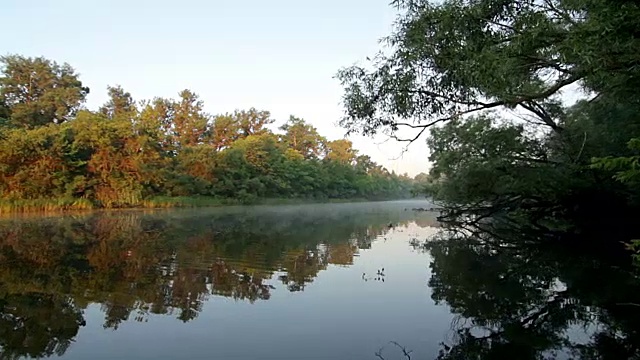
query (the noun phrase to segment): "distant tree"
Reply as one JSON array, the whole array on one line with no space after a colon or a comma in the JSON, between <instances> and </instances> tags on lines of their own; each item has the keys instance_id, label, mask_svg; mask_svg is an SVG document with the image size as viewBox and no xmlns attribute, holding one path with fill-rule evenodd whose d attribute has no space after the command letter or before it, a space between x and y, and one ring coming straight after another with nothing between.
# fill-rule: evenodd
<instances>
[{"instance_id":1,"label":"distant tree","mask_svg":"<svg viewBox=\"0 0 640 360\"><path fill-rule=\"evenodd\" d=\"M240 127L233 115L226 114L215 116L209 130L211 143L216 150L221 150L227 148L240 137Z\"/></svg>"},{"instance_id":2,"label":"distant tree","mask_svg":"<svg viewBox=\"0 0 640 360\"><path fill-rule=\"evenodd\" d=\"M237 126L242 137L246 137L252 135L258 135L269 131L266 127L274 122L269 111L260 111L254 108L251 108L247 111L235 111L232 116Z\"/></svg>"},{"instance_id":3,"label":"distant tree","mask_svg":"<svg viewBox=\"0 0 640 360\"><path fill-rule=\"evenodd\" d=\"M297 151L303 155L306 159L317 158L322 154L323 148L326 141L325 138L319 135L316 128L309 124L303 119L291 115L288 121L280 127L280 130L285 131L284 140L288 147Z\"/></svg>"},{"instance_id":4,"label":"distant tree","mask_svg":"<svg viewBox=\"0 0 640 360\"><path fill-rule=\"evenodd\" d=\"M347 164L351 164L356 159L357 151L353 149L353 145L351 141L344 139L338 139L340 140L331 141L327 143L327 159Z\"/></svg>"},{"instance_id":5,"label":"distant tree","mask_svg":"<svg viewBox=\"0 0 640 360\"><path fill-rule=\"evenodd\" d=\"M99 112L111 119L117 118L134 116L137 111L137 108L134 100L129 92L125 92L120 85L106 87L108 88L109 101L99 108Z\"/></svg>"},{"instance_id":6,"label":"distant tree","mask_svg":"<svg viewBox=\"0 0 640 360\"><path fill-rule=\"evenodd\" d=\"M416 182L425 182L429 181L430 177L430 175L426 173L422 172L413 177Z\"/></svg>"},{"instance_id":7,"label":"distant tree","mask_svg":"<svg viewBox=\"0 0 640 360\"><path fill-rule=\"evenodd\" d=\"M180 146L195 145L203 142L208 128L209 115L205 113L203 109L204 105L197 95L189 90L182 90L179 95L181 99L173 104L174 110L173 127L176 139Z\"/></svg>"},{"instance_id":8,"label":"distant tree","mask_svg":"<svg viewBox=\"0 0 640 360\"><path fill-rule=\"evenodd\" d=\"M368 155L360 155L356 157L356 169L360 172L367 174L376 167L376 165Z\"/></svg>"},{"instance_id":9,"label":"distant tree","mask_svg":"<svg viewBox=\"0 0 640 360\"><path fill-rule=\"evenodd\" d=\"M74 69L66 63L61 65L41 57L35 58L29 58L17 55L1 56L2 69L0 80L0 101L3 105L5 114L8 112L12 124L19 127L32 128L52 123L61 124L74 116L84 101L90 89L83 86Z\"/></svg>"},{"instance_id":10,"label":"distant tree","mask_svg":"<svg viewBox=\"0 0 640 360\"><path fill-rule=\"evenodd\" d=\"M150 141L154 142L168 152L173 151L173 146L172 142L173 136L172 132L173 120L175 111L172 100L157 97L150 101L145 101L142 103L140 115L137 120L137 126L140 132L146 136Z\"/></svg>"},{"instance_id":11,"label":"distant tree","mask_svg":"<svg viewBox=\"0 0 640 360\"><path fill-rule=\"evenodd\" d=\"M68 84L66 90L35 77L33 93L24 92L25 103L16 102L12 89L25 90L29 85L11 88L4 85L16 79L5 77L0 100L0 197L11 202L24 199L63 199L62 203L73 203L80 198L82 206L107 208L138 206L153 196L215 196L251 202L260 197L335 198L359 197L380 199L405 196L411 180L389 172L366 156L358 156L351 142L345 139L327 142L313 126L293 116L281 128L285 134L275 135L267 126L273 123L270 113L253 108L215 116L205 113L203 101L190 90L180 91L178 99L158 98L136 103L131 94L118 85L107 87L109 100L95 112L70 107L64 118L47 118L42 106L70 99L79 90ZM7 58L22 71L26 65L47 69L68 81L78 78L67 65L60 67L46 59ZM109 311L116 325L127 308L113 307ZM34 118L20 117L24 109L34 111ZM58 125L58 119L71 120Z\"/></svg>"}]
</instances>

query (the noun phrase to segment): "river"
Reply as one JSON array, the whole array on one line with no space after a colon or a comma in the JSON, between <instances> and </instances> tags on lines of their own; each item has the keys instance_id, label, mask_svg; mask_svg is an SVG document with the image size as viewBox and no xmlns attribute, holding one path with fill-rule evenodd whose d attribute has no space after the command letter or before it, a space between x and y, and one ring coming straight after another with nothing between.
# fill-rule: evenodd
<instances>
[{"instance_id":1,"label":"river","mask_svg":"<svg viewBox=\"0 0 640 360\"><path fill-rule=\"evenodd\" d=\"M561 269L555 261L536 253L536 262L517 254L501 253L455 241L429 243L440 231L435 212L412 210L432 207L426 200L385 202L106 212L0 219L0 345L3 358L128 359L371 359L499 358L500 354L532 359L544 356L553 358L590 357L604 345L595 340L620 341L620 346L630 346L629 355L638 350L636 322L625 324L609 309L600 308L593 299L600 290L627 294L623 302L635 301L637 294L633 276L617 275L622 284L609 280L611 268L601 275L585 264L569 283L562 275L575 268ZM639 317L634 306L617 305L629 322ZM584 281L583 271L593 271L589 282ZM613 334L610 340L601 333Z\"/></svg>"}]
</instances>

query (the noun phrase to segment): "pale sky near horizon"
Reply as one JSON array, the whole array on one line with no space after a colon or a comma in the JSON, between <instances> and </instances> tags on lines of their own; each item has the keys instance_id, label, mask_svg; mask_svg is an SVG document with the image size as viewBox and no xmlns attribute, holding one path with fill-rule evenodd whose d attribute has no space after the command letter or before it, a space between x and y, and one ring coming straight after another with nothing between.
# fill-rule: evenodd
<instances>
[{"instance_id":1,"label":"pale sky near horizon","mask_svg":"<svg viewBox=\"0 0 640 360\"><path fill-rule=\"evenodd\" d=\"M106 101L106 85L120 85L138 100L149 99L155 96L176 97L179 90L189 88L201 96L207 112L215 114L253 107L271 112L279 125L292 114L303 118L318 128L319 132L330 139L342 138L345 131L336 125L343 112L340 100L343 93L338 80L333 78L339 68L360 62L380 49L379 39L390 33L397 11L389 5L390 0L327 0L320 2L285 0L262 1L258 0L188 0L180 1L158 0L101 1L63 0L1 0L0 19L6 29L15 29L0 42L0 54L18 54L26 56L43 56L60 63L68 62L79 72L83 83L92 89L86 105L92 110ZM356 148L391 170L412 175L428 169L426 146L423 139L415 143L400 157L404 144L382 138L370 139L358 135L350 137Z\"/></svg>"}]
</instances>

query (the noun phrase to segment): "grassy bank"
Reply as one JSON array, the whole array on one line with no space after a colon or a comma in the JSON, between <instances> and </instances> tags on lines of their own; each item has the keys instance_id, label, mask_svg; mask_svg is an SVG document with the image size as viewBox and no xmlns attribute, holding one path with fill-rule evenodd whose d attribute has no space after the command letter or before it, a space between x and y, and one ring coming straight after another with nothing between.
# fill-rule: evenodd
<instances>
[{"instance_id":1,"label":"grassy bank","mask_svg":"<svg viewBox=\"0 0 640 360\"><path fill-rule=\"evenodd\" d=\"M210 207L236 205L288 205L310 203L341 203L361 201L368 201L363 198L339 199L319 199L297 198L258 198L247 200L243 200L232 198L222 198L198 196L196 197L171 197L161 196L144 200L138 204L134 205L115 207L116 208L167 208ZM0 200L0 214L33 213L46 213L72 211L93 210L99 209L114 208L101 206L85 199L62 198L60 199L38 199Z\"/></svg>"},{"instance_id":2,"label":"grassy bank","mask_svg":"<svg viewBox=\"0 0 640 360\"><path fill-rule=\"evenodd\" d=\"M7 200L4 199L0 200L0 214L19 213L37 213L41 212L45 213L50 212L68 211L89 210L97 208L91 201L84 199L62 198L58 199L29 199Z\"/></svg>"}]
</instances>

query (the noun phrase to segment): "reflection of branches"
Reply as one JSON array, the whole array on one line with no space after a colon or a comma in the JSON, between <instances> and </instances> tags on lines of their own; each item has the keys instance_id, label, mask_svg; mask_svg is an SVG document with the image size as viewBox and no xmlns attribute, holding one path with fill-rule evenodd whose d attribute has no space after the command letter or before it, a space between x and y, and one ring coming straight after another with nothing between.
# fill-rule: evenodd
<instances>
[{"instance_id":1,"label":"reflection of branches","mask_svg":"<svg viewBox=\"0 0 640 360\"><path fill-rule=\"evenodd\" d=\"M500 358L512 353L522 354L521 358L540 359L542 354L563 348L568 350L577 349L585 358L633 358L619 354L637 354L637 322L630 308L621 308L618 304L637 304L637 290L626 290L632 284L637 284L637 279L623 271L615 270L605 275L601 272L610 270L600 261L569 261L553 252L547 252L539 246L532 246L533 242L545 238L537 232L526 233L506 227L496 218L483 225L492 226L494 233L488 234L480 229L457 227L446 229L439 237L425 246L432 256L430 285L432 289L432 298L437 302L446 302L456 316L452 322L451 332L447 334L447 344L442 343L439 359ZM580 324L586 333L594 334L587 345L576 345L567 329ZM607 279L605 283L592 283L597 279ZM603 326L595 331L592 325Z\"/></svg>"},{"instance_id":2,"label":"reflection of branches","mask_svg":"<svg viewBox=\"0 0 640 360\"><path fill-rule=\"evenodd\" d=\"M449 329L449 334L451 334L450 338L447 340L449 340L453 343L461 341L459 335L457 331L458 329L466 327L470 320L470 319L467 318L459 314L455 314L451 321Z\"/></svg>"},{"instance_id":3,"label":"reflection of branches","mask_svg":"<svg viewBox=\"0 0 640 360\"><path fill-rule=\"evenodd\" d=\"M68 349L78 332L80 327L86 324L81 310L74 304L72 299L65 296L57 296L39 293L31 293L27 294L4 294L0 306L0 359L37 358L48 357L54 355L62 356Z\"/></svg>"},{"instance_id":4,"label":"reflection of branches","mask_svg":"<svg viewBox=\"0 0 640 360\"><path fill-rule=\"evenodd\" d=\"M270 299L276 273L290 291L301 290L331 264L349 267L360 249L371 247L372 243L390 231L388 223L405 225L418 217L415 213L392 207L372 211L370 206L332 206L324 211L314 208L313 212L264 212L260 210L239 215L226 211L212 220L209 211L200 216L177 217L149 216L140 212L108 215L94 214L77 218L65 218L54 223L23 221L0 222L0 281L3 293L0 302L0 359L11 353L40 357L55 353L61 355L74 340L80 327L85 325L81 310L87 303L100 304L105 318L104 327L115 329L126 321L146 322L150 314L176 317L185 322L196 318L210 296L221 296L250 302Z\"/></svg>"},{"instance_id":5,"label":"reflection of branches","mask_svg":"<svg viewBox=\"0 0 640 360\"><path fill-rule=\"evenodd\" d=\"M402 351L403 355L407 360L411 360L411 356L409 355L413 352L412 350L408 350L397 342L395 341L391 341L388 343L394 345ZM382 350L383 351L385 347L383 346L375 352L375 356L380 359L382 360L386 360L382 354Z\"/></svg>"}]
</instances>

